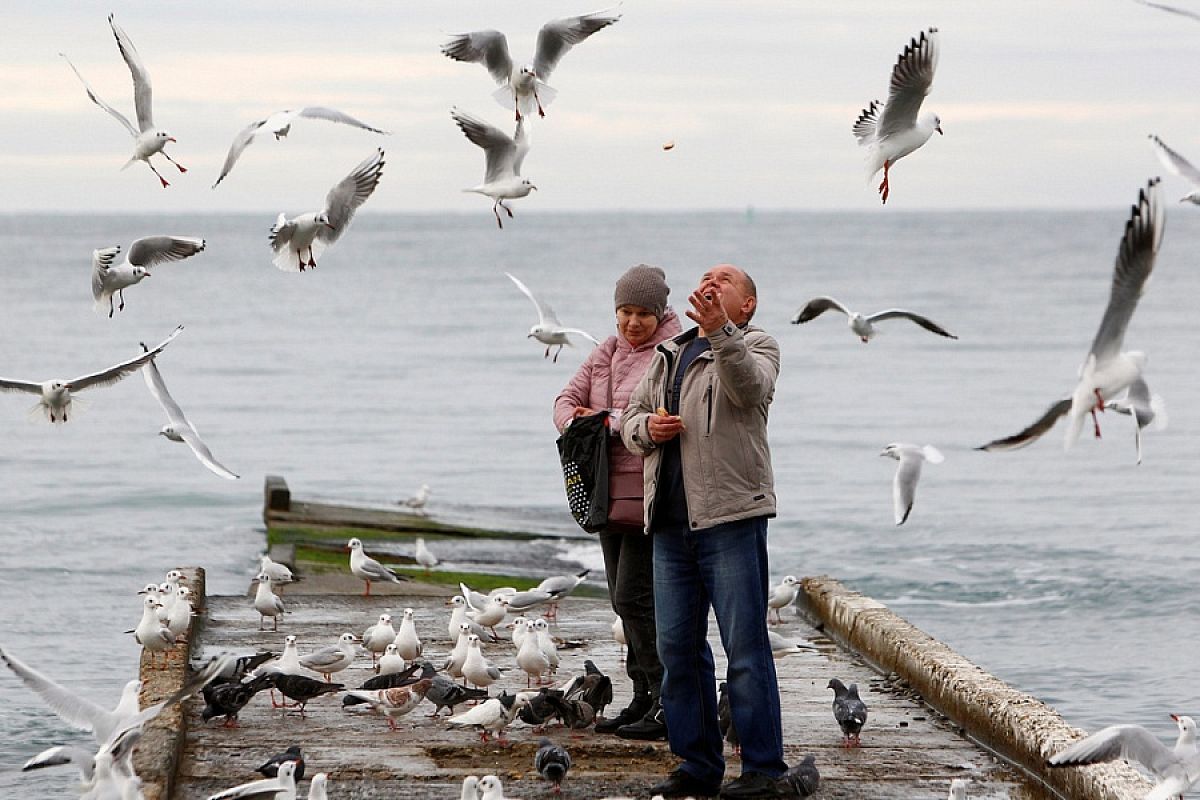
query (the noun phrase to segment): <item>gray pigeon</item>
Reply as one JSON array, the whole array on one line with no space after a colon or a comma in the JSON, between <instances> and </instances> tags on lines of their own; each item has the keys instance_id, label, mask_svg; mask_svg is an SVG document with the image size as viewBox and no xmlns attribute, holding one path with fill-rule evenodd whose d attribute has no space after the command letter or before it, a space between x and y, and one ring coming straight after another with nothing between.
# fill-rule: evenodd
<instances>
[{"instance_id":1,"label":"gray pigeon","mask_svg":"<svg viewBox=\"0 0 1200 800\"><path fill-rule=\"evenodd\" d=\"M848 688L838 678L832 678L828 684L828 688L834 689L835 695L832 706L834 715L844 735L843 745L847 747L856 747L860 745L859 735L867 719L868 709L859 697L857 683L851 683Z\"/></svg>"},{"instance_id":2,"label":"gray pigeon","mask_svg":"<svg viewBox=\"0 0 1200 800\"><path fill-rule=\"evenodd\" d=\"M561 794L561 784L572 764L571 758L566 749L543 737L539 742L539 749L535 752L534 766L537 771L544 779L553 783L555 794Z\"/></svg>"},{"instance_id":3,"label":"gray pigeon","mask_svg":"<svg viewBox=\"0 0 1200 800\"><path fill-rule=\"evenodd\" d=\"M724 681L719 684L719 696L717 709L719 729L724 740L728 742L734 749L734 753L740 755L741 751L740 742L736 729L733 724L731 707L727 689L727 685Z\"/></svg>"},{"instance_id":4,"label":"gray pigeon","mask_svg":"<svg viewBox=\"0 0 1200 800\"><path fill-rule=\"evenodd\" d=\"M613 700L613 691L611 679L597 668L594 662L589 659L584 661L585 675L577 676L567 687L564 692L566 699L582 699L592 707L597 715L601 714L604 708L611 704Z\"/></svg>"},{"instance_id":5,"label":"gray pigeon","mask_svg":"<svg viewBox=\"0 0 1200 800\"><path fill-rule=\"evenodd\" d=\"M464 703L470 700L482 701L487 700L489 696L486 689L469 688L458 684L445 675L437 674L432 679L432 683L425 696L426 700L434 704L434 713L428 716L437 716L444 707L453 711L454 706Z\"/></svg>"},{"instance_id":6,"label":"gray pigeon","mask_svg":"<svg viewBox=\"0 0 1200 800\"><path fill-rule=\"evenodd\" d=\"M815 764L815 757L811 754L806 756L801 763L791 768L777 779L777 788L787 797L807 798L817 791L820 780L819 772Z\"/></svg>"}]
</instances>

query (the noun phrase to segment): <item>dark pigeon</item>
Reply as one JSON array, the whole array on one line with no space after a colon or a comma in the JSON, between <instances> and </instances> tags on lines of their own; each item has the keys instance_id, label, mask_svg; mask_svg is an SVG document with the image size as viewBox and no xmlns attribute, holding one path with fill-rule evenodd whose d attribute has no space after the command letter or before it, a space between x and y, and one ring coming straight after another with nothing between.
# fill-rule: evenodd
<instances>
[{"instance_id":1,"label":"dark pigeon","mask_svg":"<svg viewBox=\"0 0 1200 800\"><path fill-rule=\"evenodd\" d=\"M409 686L424 678L434 678L436 671L430 662L420 662L412 665L401 672L373 677L364 682L358 689L371 691ZM347 695L343 697L343 707L358 704L363 704L367 702L360 698Z\"/></svg>"},{"instance_id":2,"label":"dark pigeon","mask_svg":"<svg viewBox=\"0 0 1200 800\"><path fill-rule=\"evenodd\" d=\"M721 682L719 686L719 696L717 709L719 729L723 738L733 747L735 754L741 754L740 740L733 722L730 701L728 695L726 682Z\"/></svg>"},{"instance_id":3,"label":"dark pigeon","mask_svg":"<svg viewBox=\"0 0 1200 800\"><path fill-rule=\"evenodd\" d=\"M602 714L604 708L611 704L613 700L613 691L611 679L597 668L592 660L584 660L585 674L574 679L564 692L567 699L581 699L591 706L597 716Z\"/></svg>"},{"instance_id":4,"label":"dark pigeon","mask_svg":"<svg viewBox=\"0 0 1200 800\"><path fill-rule=\"evenodd\" d=\"M237 716L240 711L253 697L256 693L272 686L271 676L263 676L244 683L216 683L205 686L201 691L206 704L200 715L205 723L217 716L225 716L224 727L235 727L237 723Z\"/></svg>"},{"instance_id":5,"label":"dark pigeon","mask_svg":"<svg viewBox=\"0 0 1200 800\"><path fill-rule=\"evenodd\" d=\"M555 794L561 794L561 784L572 765L571 757L565 749L546 738L542 738L539 743L539 749L535 752L534 766L538 773L546 780L553 784Z\"/></svg>"},{"instance_id":6,"label":"dark pigeon","mask_svg":"<svg viewBox=\"0 0 1200 800\"><path fill-rule=\"evenodd\" d=\"M521 721L535 727L535 732L539 732L552 720L558 718L560 705L564 697L564 691L547 687L543 687L531 699L529 703L519 711L518 717ZM552 694L554 699L550 700Z\"/></svg>"},{"instance_id":7,"label":"dark pigeon","mask_svg":"<svg viewBox=\"0 0 1200 800\"><path fill-rule=\"evenodd\" d=\"M272 679L275 687L282 694L295 702L303 715L307 703L313 699L324 694L334 693L343 689L345 684L337 683L328 683L305 676L280 673L271 673L268 677Z\"/></svg>"},{"instance_id":8,"label":"dark pigeon","mask_svg":"<svg viewBox=\"0 0 1200 800\"><path fill-rule=\"evenodd\" d=\"M806 756L801 763L791 768L778 778L776 784L778 790L786 797L808 798L817 791L820 780L820 775L815 763L815 757L811 754Z\"/></svg>"},{"instance_id":9,"label":"dark pigeon","mask_svg":"<svg viewBox=\"0 0 1200 800\"><path fill-rule=\"evenodd\" d=\"M558 698L553 695L548 695L549 702L555 706L557 715L567 727L573 730L581 730L586 728L594 722L596 717L595 711L589 703L577 697L573 698Z\"/></svg>"},{"instance_id":10,"label":"dark pigeon","mask_svg":"<svg viewBox=\"0 0 1200 800\"><path fill-rule=\"evenodd\" d=\"M300 747L294 745L287 748L284 752L273 756L255 770L267 778L273 778L277 776L279 766L283 763L290 761L296 764L294 776L297 781L303 778L305 768L305 764Z\"/></svg>"},{"instance_id":11,"label":"dark pigeon","mask_svg":"<svg viewBox=\"0 0 1200 800\"><path fill-rule=\"evenodd\" d=\"M868 713L867 707L858 696L857 684L851 683L848 688L838 678L832 678L828 684L828 688L834 689L833 713L844 735L843 745L847 747L855 747L860 745L859 735L867 719Z\"/></svg>"},{"instance_id":12,"label":"dark pigeon","mask_svg":"<svg viewBox=\"0 0 1200 800\"><path fill-rule=\"evenodd\" d=\"M443 708L449 708L452 712L454 706L464 703L470 700L486 700L489 696L486 689L470 688L457 684L447 676L438 674L433 677L431 686L424 697L435 706L434 711L430 716L437 716Z\"/></svg>"}]
</instances>

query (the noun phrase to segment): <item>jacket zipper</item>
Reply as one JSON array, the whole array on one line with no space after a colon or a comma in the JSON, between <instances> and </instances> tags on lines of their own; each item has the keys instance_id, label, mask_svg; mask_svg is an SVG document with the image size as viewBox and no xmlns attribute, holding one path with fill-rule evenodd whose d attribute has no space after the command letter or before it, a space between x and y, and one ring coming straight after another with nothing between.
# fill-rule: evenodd
<instances>
[{"instance_id":1,"label":"jacket zipper","mask_svg":"<svg viewBox=\"0 0 1200 800\"><path fill-rule=\"evenodd\" d=\"M712 399L713 387L711 381L706 389L705 399L707 410L706 435L711 435L712 408Z\"/></svg>"}]
</instances>

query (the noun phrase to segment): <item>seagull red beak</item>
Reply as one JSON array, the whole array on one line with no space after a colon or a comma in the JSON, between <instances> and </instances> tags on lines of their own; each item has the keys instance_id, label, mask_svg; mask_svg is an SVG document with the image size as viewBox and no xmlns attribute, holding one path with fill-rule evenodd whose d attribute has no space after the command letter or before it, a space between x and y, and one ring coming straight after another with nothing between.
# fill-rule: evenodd
<instances>
[{"instance_id":1,"label":"seagull red beak","mask_svg":"<svg viewBox=\"0 0 1200 800\"><path fill-rule=\"evenodd\" d=\"M935 127L936 132L940 134L940 135L944 135L944 133L939 124L939 125Z\"/></svg>"},{"instance_id":2,"label":"seagull red beak","mask_svg":"<svg viewBox=\"0 0 1200 800\"><path fill-rule=\"evenodd\" d=\"M1170 717L1173 721L1178 722L1179 720L1179 716L1173 713L1169 715Z\"/></svg>"},{"instance_id":3,"label":"seagull red beak","mask_svg":"<svg viewBox=\"0 0 1200 800\"><path fill-rule=\"evenodd\" d=\"M172 137L167 137L167 142L177 143L177 142L176 138Z\"/></svg>"}]
</instances>

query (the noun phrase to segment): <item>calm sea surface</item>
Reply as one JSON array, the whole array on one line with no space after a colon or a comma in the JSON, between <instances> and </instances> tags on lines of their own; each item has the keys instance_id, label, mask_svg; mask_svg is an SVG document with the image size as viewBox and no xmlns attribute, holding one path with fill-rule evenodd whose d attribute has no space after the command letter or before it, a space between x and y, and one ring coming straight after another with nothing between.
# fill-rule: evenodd
<instances>
[{"instance_id":1,"label":"calm sea surface","mask_svg":"<svg viewBox=\"0 0 1200 800\"><path fill-rule=\"evenodd\" d=\"M745 266L759 283L758 323L778 337L784 359L770 426L780 508L770 534L773 576L827 573L872 596L1007 681L1051 703L1082 728L1135 721L1171 737L1169 712L1199 714L1195 538L1200 474L1195 308L1200 279L1194 260L1200 217L1171 205L1163 251L1125 343L1150 354L1147 380L1169 403L1170 427L1146 434L1146 461L1136 467L1130 420L1107 413L1102 441L1087 437L1064 453L1059 429L1025 451L987 455L971 448L1020 429L1071 388L1106 303L1112 265L1128 209L1071 213L849 214L518 214L501 233L485 210L470 216L362 215L313 273L285 274L272 267L266 237L272 216L0 216L0 376L31 380L75 377L126 359L183 323L187 329L157 361L171 391L221 460L244 477L225 483L201 468L185 447L155 436L164 416L139 377L81 395L88 406L60 428L27 417L33 396L0 394L0 645L109 707L135 672L138 648L128 634L141 614L136 589L176 565L203 565L213 593L243 592L264 543L260 513L263 474L284 474L296 492L386 502L431 484L433 511L524 513L569 531L550 418L552 400L588 351L568 348L555 365L526 336L533 308L501 273L512 271L552 304L564 322L600 335L612 332L612 283L632 263L664 266L678 308L704 268L724 260ZM13 770L44 746L90 739L66 728L6 671L0 673L0 788L22 786L28 796L67 795L71 774L20 776ZM159 267L150 279L126 292L127 309L112 319L91 312L90 251L158 232L207 237L208 251L188 261ZM952 342L897 321L864 346L832 315L798 327L788 323L797 306L815 294L830 294L864 312L900 305L925 313L962 337ZM899 529L891 521L892 461L877 454L891 441L935 444L947 461L926 468L911 519Z\"/></svg>"}]
</instances>

